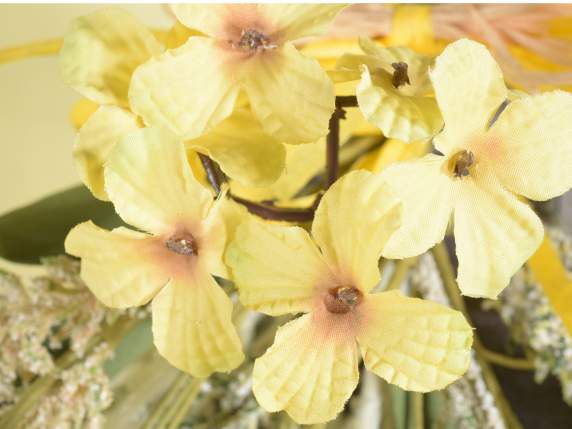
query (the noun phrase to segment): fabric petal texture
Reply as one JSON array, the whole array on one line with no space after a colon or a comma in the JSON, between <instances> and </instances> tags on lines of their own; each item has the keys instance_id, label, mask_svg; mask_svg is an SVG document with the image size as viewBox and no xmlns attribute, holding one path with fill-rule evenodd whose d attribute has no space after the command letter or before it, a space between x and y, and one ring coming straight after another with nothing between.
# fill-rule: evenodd
<instances>
[{"instance_id":1,"label":"fabric petal texture","mask_svg":"<svg viewBox=\"0 0 572 429\"><path fill-rule=\"evenodd\" d=\"M289 42L268 55L256 58L244 66L242 85L248 96L252 108L266 133L285 143L297 144L314 142L328 133L329 120L335 108L335 95L334 86L324 70L320 66L317 60L308 58L301 53Z\"/></svg>"},{"instance_id":2,"label":"fabric petal texture","mask_svg":"<svg viewBox=\"0 0 572 429\"><path fill-rule=\"evenodd\" d=\"M107 8L75 19L65 37L59 56L59 63L64 82L89 99L99 104L108 104L128 106L127 95L132 74L137 67L161 51L159 43L148 28L120 8Z\"/></svg>"},{"instance_id":3,"label":"fabric petal texture","mask_svg":"<svg viewBox=\"0 0 572 429\"><path fill-rule=\"evenodd\" d=\"M133 75L129 92L129 100L133 111L142 117L147 125L167 128L184 139L196 138L232 114L239 90L232 73L225 69L223 53L214 40L204 37L191 37L183 46L166 52L162 55L150 60L138 68Z\"/></svg>"},{"instance_id":4,"label":"fabric petal texture","mask_svg":"<svg viewBox=\"0 0 572 429\"><path fill-rule=\"evenodd\" d=\"M507 191L493 178L486 177L480 180L468 180L460 184L464 189L460 192L454 208L454 231L457 256L459 263L457 280L461 291L464 295L475 297L485 297L493 299L507 286L511 278L541 244L544 235L542 222L531 208Z\"/></svg>"},{"instance_id":5,"label":"fabric petal texture","mask_svg":"<svg viewBox=\"0 0 572 429\"><path fill-rule=\"evenodd\" d=\"M212 37L217 37L223 30L225 17L230 13L230 5L218 4L173 4L170 7L178 20L188 28L197 30Z\"/></svg>"},{"instance_id":6,"label":"fabric petal texture","mask_svg":"<svg viewBox=\"0 0 572 429\"><path fill-rule=\"evenodd\" d=\"M367 299L367 323L362 333L358 336L358 340L366 368L389 382L406 390L424 392L442 389L462 376L469 366L471 354L472 330L461 313L439 304L415 298L405 297L398 290L371 295Z\"/></svg>"},{"instance_id":7,"label":"fabric petal texture","mask_svg":"<svg viewBox=\"0 0 572 429\"><path fill-rule=\"evenodd\" d=\"M176 137L167 131L154 128L146 128L130 134L117 144L108 159L105 169L105 179L106 191L116 210L125 222L147 232L160 233L172 232L172 229L180 223L196 223L205 217L214 200L211 192L200 184L194 177L188 162L184 146Z\"/></svg>"},{"instance_id":8,"label":"fabric petal texture","mask_svg":"<svg viewBox=\"0 0 572 429\"><path fill-rule=\"evenodd\" d=\"M253 392L260 405L269 412L284 410L299 424L314 424L334 419L342 409L356 387L359 379L357 345L353 342L341 342L317 336L312 326L312 315L305 315L279 328L274 343L263 356L255 361L253 373Z\"/></svg>"},{"instance_id":9,"label":"fabric petal texture","mask_svg":"<svg viewBox=\"0 0 572 429\"><path fill-rule=\"evenodd\" d=\"M231 319L232 313L232 304L229 298L217 284L210 274L198 264L187 276L173 279L152 301L152 326L154 342L160 354L174 366L196 377L205 377L216 371L227 372L237 367L244 359L240 340Z\"/></svg>"},{"instance_id":10,"label":"fabric petal texture","mask_svg":"<svg viewBox=\"0 0 572 429\"><path fill-rule=\"evenodd\" d=\"M81 271L81 277L100 302L109 307L120 308L139 306L147 303L169 280L168 273L161 270L154 260L155 248L151 236L122 228L110 231L100 228L89 221L78 225L71 230L66 238L65 247L67 253L82 258Z\"/></svg>"},{"instance_id":11,"label":"fabric petal texture","mask_svg":"<svg viewBox=\"0 0 572 429\"><path fill-rule=\"evenodd\" d=\"M328 276L329 271L317 248L306 231L299 227L293 227L274 224L268 224L258 220L251 219L242 223L237 229L235 238L226 253L226 262L232 270L234 279L238 287L241 301L244 305L270 315L277 315L310 311L315 287Z\"/></svg>"},{"instance_id":12,"label":"fabric petal texture","mask_svg":"<svg viewBox=\"0 0 572 429\"><path fill-rule=\"evenodd\" d=\"M91 115L78 132L74 146L73 155L82 181L96 197L102 200L108 200L104 185L103 168L109 154L117 142L123 137L139 128L136 116L124 109L114 106L102 106Z\"/></svg>"}]
</instances>

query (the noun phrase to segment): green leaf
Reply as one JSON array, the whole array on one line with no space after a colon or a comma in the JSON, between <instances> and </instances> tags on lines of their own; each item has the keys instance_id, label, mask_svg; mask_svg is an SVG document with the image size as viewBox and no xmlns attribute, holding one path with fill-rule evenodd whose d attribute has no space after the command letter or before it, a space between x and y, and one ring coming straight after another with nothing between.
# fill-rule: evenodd
<instances>
[{"instance_id":1,"label":"green leaf","mask_svg":"<svg viewBox=\"0 0 572 429\"><path fill-rule=\"evenodd\" d=\"M69 230L77 224L90 219L100 226L107 228L113 228L124 224L115 212L112 204L98 200L83 186L77 186L42 199L32 204L0 216L0 257L14 262L27 263L39 263L41 257L56 255L64 253L64 240Z\"/></svg>"}]
</instances>

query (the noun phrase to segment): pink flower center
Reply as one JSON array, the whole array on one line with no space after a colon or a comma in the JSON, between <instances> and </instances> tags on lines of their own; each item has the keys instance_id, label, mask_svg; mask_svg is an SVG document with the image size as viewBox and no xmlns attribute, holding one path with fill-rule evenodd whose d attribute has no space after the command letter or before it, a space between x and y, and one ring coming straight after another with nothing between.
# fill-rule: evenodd
<instances>
[{"instance_id":1,"label":"pink flower center","mask_svg":"<svg viewBox=\"0 0 572 429\"><path fill-rule=\"evenodd\" d=\"M473 167L476 161L473 152L465 150L461 150L450 157L447 164L449 172L452 175L456 178L460 178L464 177L469 176L471 168Z\"/></svg>"},{"instance_id":2,"label":"pink flower center","mask_svg":"<svg viewBox=\"0 0 572 429\"><path fill-rule=\"evenodd\" d=\"M198 253L198 249L197 242L191 234L187 233L180 233L182 234L177 234L168 239L165 243L166 247L171 251L178 254L186 256L197 255Z\"/></svg>"},{"instance_id":3,"label":"pink flower center","mask_svg":"<svg viewBox=\"0 0 572 429\"><path fill-rule=\"evenodd\" d=\"M326 308L330 313L339 314L345 314L349 312L361 302L362 298L362 293L355 287L342 286L335 288L329 289L327 294L324 297L324 303Z\"/></svg>"},{"instance_id":4,"label":"pink flower center","mask_svg":"<svg viewBox=\"0 0 572 429\"><path fill-rule=\"evenodd\" d=\"M256 51L269 49L273 49L277 47L277 45L272 43L269 37L257 30L253 29L243 29L241 32L239 42L235 45L239 48L246 51Z\"/></svg>"}]
</instances>

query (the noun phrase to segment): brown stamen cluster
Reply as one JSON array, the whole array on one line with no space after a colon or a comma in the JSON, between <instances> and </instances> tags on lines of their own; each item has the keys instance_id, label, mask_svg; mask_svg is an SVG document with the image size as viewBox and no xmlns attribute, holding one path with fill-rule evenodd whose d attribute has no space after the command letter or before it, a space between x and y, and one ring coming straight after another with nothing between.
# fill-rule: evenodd
<instances>
[{"instance_id":1,"label":"brown stamen cluster","mask_svg":"<svg viewBox=\"0 0 572 429\"><path fill-rule=\"evenodd\" d=\"M449 171L454 177L459 178L465 177L470 174L470 170L475 163L475 157L473 153L466 150L462 150L452 155L448 162L448 167Z\"/></svg>"},{"instance_id":2,"label":"brown stamen cluster","mask_svg":"<svg viewBox=\"0 0 572 429\"><path fill-rule=\"evenodd\" d=\"M362 294L358 289L354 287L344 286L330 289L324 298L324 303L328 312L336 314L346 314L361 302Z\"/></svg>"},{"instance_id":3,"label":"brown stamen cluster","mask_svg":"<svg viewBox=\"0 0 572 429\"><path fill-rule=\"evenodd\" d=\"M241 30L241 35L237 45L240 49L244 50L255 51L266 49L271 49L276 48L276 45L271 43L270 38L257 30L251 29Z\"/></svg>"},{"instance_id":4,"label":"brown stamen cluster","mask_svg":"<svg viewBox=\"0 0 572 429\"><path fill-rule=\"evenodd\" d=\"M410 80L408 74L408 64L404 62L396 62L391 64L394 70L392 78L392 84L396 89L406 84L411 85Z\"/></svg>"},{"instance_id":5,"label":"brown stamen cluster","mask_svg":"<svg viewBox=\"0 0 572 429\"><path fill-rule=\"evenodd\" d=\"M198 248L195 238L190 234L186 233L176 235L168 239L165 244L167 248L171 251L181 255L187 256L196 255L198 254Z\"/></svg>"}]
</instances>

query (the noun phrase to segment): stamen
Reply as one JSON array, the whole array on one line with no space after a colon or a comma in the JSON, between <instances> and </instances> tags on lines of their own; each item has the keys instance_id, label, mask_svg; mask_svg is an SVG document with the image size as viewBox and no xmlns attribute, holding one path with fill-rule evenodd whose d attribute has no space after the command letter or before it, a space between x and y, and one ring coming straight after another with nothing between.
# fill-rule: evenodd
<instances>
[{"instance_id":1,"label":"stamen","mask_svg":"<svg viewBox=\"0 0 572 429\"><path fill-rule=\"evenodd\" d=\"M254 51L265 49L272 49L277 47L277 44L272 44L269 37L258 31L253 29L241 30L241 36L238 45L239 49Z\"/></svg>"},{"instance_id":2,"label":"stamen","mask_svg":"<svg viewBox=\"0 0 572 429\"><path fill-rule=\"evenodd\" d=\"M466 150L462 150L451 156L448 162L448 167L449 171L454 177L459 178L465 177L469 175L471 167L475 164L475 157L473 153Z\"/></svg>"},{"instance_id":3,"label":"stamen","mask_svg":"<svg viewBox=\"0 0 572 429\"><path fill-rule=\"evenodd\" d=\"M391 64L394 70L392 78L392 84L396 89L406 84L411 85L410 80L408 74L408 64L404 62L396 62Z\"/></svg>"},{"instance_id":4,"label":"stamen","mask_svg":"<svg viewBox=\"0 0 572 429\"><path fill-rule=\"evenodd\" d=\"M187 233L174 236L167 240L165 244L168 249L178 254L188 256L194 255L198 254L198 247L194 237L190 234Z\"/></svg>"},{"instance_id":5,"label":"stamen","mask_svg":"<svg viewBox=\"0 0 572 429\"><path fill-rule=\"evenodd\" d=\"M342 286L343 287L333 288L329 290L324 299L324 303L328 312L336 314L344 314L350 311L361 302L362 295L358 288Z\"/></svg>"}]
</instances>

